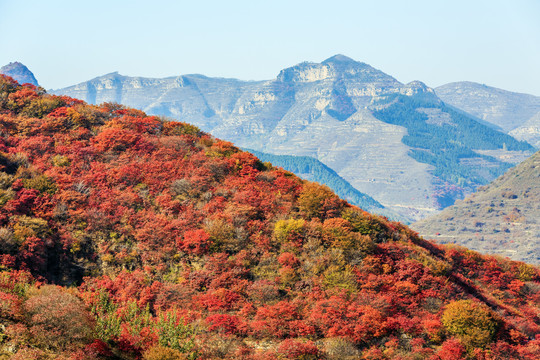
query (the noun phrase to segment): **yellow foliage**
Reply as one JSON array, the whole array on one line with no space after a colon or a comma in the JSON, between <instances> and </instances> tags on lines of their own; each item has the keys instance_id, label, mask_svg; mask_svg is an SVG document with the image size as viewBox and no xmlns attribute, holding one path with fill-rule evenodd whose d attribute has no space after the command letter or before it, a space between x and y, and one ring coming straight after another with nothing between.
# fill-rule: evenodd
<instances>
[{"instance_id":1,"label":"yellow foliage","mask_svg":"<svg viewBox=\"0 0 540 360\"><path fill-rule=\"evenodd\" d=\"M336 196L329 187L315 183L308 182L304 182L302 190L298 199L298 204L301 211L305 214L308 219L320 216L320 211L323 206L326 199L334 198Z\"/></svg>"},{"instance_id":2,"label":"yellow foliage","mask_svg":"<svg viewBox=\"0 0 540 360\"><path fill-rule=\"evenodd\" d=\"M153 347L144 352L143 357L144 360L180 360L187 359L187 355L175 349L165 347L160 345L157 345Z\"/></svg>"},{"instance_id":3,"label":"yellow foliage","mask_svg":"<svg viewBox=\"0 0 540 360\"><path fill-rule=\"evenodd\" d=\"M354 231L365 235L372 234L377 234L383 232L383 228L379 219L366 212L359 209L351 208L346 208L342 213L342 217L350 222Z\"/></svg>"},{"instance_id":4,"label":"yellow foliage","mask_svg":"<svg viewBox=\"0 0 540 360\"><path fill-rule=\"evenodd\" d=\"M24 179L23 182L24 187L31 189L36 189L42 193L46 193L53 194L57 191L56 185L51 179L44 175L39 175L28 179Z\"/></svg>"},{"instance_id":5,"label":"yellow foliage","mask_svg":"<svg viewBox=\"0 0 540 360\"><path fill-rule=\"evenodd\" d=\"M469 300L462 300L458 301L454 301L447 305L443 314L441 320L447 332L460 339L465 346L469 349L478 348L483 348L492 341L500 325L500 321L487 305Z\"/></svg>"},{"instance_id":6,"label":"yellow foliage","mask_svg":"<svg viewBox=\"0 0 540 360\"><path fill-rule=\"evenodd\" d=\"M8 201L13 199L14 198L15 198L16 193L11 189L3 190L5 189L0 189L0 206L3 205L5 205Z\"/></svg>"},{"instance_id":7,"label":"yellow foliage","mask_svg":"<svg viewBox=\"0 0 540 360\"><path fill-rule=\"evenodd\" d=\"M70 161L66 156L60 155L55 155L51 160L54 166L63 167L69 166L70 165Z\"/></svg>"},{"instance_id":8,"label":"yellow foliage","mask_svg":"<svg viewBox=\"0 0 540 360\"><path fill-rule=\"evenodd\" d=\"M279 243L284 243L290 240L291 235L297 235L301 234L304 229L305 225L305 221L302 219L294 220L296 219L289 219L287 220L280 220L276 222L273 233L274 239Z\"/></svg>"},{"instance_id":9,"label":"yellow foliage","mask_svg":"<svg viewBox=\"0 0 540 360\"><path fill-rule=\"evenodd\" d=\"M338 249L360 251L361 254L366 255L372 253L375 247L374 243L369 236L354 232L353 233L353 228L350 222L344 219L338 218L333 218L325 221L323 225L323 234L325 242L329 247Z\"/></svg>"},{"instance_id":10,"label":"yellow foliage","mask_svg":"<svg viewBox=\"0 0 540 360\"><path fill-rule=\"evenodd\" d=\"M523 263L523 264L519 266L519 272L518 276L519 280L524 281L530 281L534 279L535 277L539 276L539 272L534 266L527 264Z\"/></svg>"},{"instance_id":11,"label":"yellow foliage","mask_svg":"<svg viewBox=\"0 0 540 360\"><path fill-rule=\"evenodd\" d=\"M34 236L44 238L49 234L50 230L47 221L40 218L34 218L23 215L15 218L16 222L13 227L13 231L15 238L21 242L25 239L29 237Z\"/></svg>"},{"instance_id":12,"label":"yellow foliage","mask_svg":"<svg viewBox=\"0 0 540 360\"><path fill-rule=\"evenodd\" d=\"M14 181L14 177L4 172L0 172L0 189L4 189L5 190L9 189Z\"/></svg>"},{"instance_id":13,"label":"yellow foliage","mask_svg":"<svg viewBox=\"0 0 540 360\"><path fill-rule=\"evenodd\" d=\"M344 267L340 266L332 265L324 272L324 279L323 283L328 289L336 288L348 290L356 290L358 285L355 274L353 273L352 268L348 265Z\"/></svg>"}]
</instances>

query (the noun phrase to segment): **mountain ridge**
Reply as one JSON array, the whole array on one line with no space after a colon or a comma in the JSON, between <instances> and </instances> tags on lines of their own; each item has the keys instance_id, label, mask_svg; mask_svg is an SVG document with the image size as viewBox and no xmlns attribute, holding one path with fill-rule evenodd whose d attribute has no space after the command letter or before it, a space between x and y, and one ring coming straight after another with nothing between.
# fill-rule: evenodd
<instances>
[{"instance_id":1,"label":"mountain ridge","mask_svg":"<svg viewBox=\"0 0 540 360\"><path fill-rule=\"evenodd\" d=\"M449 83L435 88L435 91L439 97L449 104L452 105L493 124L520 140L525 140L538 147L536 140L531 140L532 137L538 138L540 132L522 128L526 122L535 117L540 116L540 97L534 95L509 91L502 89L473 82L464 81Z\"/></svg>"}]
</instances>

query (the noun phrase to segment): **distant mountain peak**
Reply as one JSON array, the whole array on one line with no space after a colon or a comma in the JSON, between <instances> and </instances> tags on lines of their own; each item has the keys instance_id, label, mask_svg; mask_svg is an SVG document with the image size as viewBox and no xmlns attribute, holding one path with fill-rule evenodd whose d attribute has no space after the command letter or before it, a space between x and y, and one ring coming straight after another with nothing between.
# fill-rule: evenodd
<instances>
[{"instance_id":1,"label":"distant mountain peak","mask_svg":"<svg viewBox=\"0 0 540 360\"><path fill-rule=\"evenodd\" d=\"M356 61L353 59L341 54L337 54L327 59L320 63L308 62L303 62L291 67L285 69L281 71L277 78L279 81L292 82L310 82L329 79L335 79L344 77L355 78L367 83L372 82L385 81L397 83L397 80L381 71L365 63Z\"/></svg>"},{"instance_id":2,"label":"distant mountain peak","mask_svg":"<svg viewBox=\"0 0 540 360\"><path fill-rule=\"evenodd\" d=\"M327 59L322 62L323 64L334 63L358 63L355 60L342 54L337 54Z\"/></svg>"},{"instance_id":3,"label":"distant mountain peak","mask_svg":"<svg viewBox=\"0 0 540 360\"><path fill-rule=\"evenodd\" d=\"M32 84L36 86L39 86L38 82L35 77L33 73L23 64L17 61L16 62L12 62L0 68L0 73L11 77L15 80L21 84L28 83Z\"/></svg>"}]
</instances>

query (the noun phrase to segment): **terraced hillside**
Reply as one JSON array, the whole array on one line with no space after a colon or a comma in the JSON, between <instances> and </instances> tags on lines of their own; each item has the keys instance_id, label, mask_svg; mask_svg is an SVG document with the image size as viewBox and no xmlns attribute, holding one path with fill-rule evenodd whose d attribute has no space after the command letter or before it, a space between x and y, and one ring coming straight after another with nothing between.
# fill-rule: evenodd
<instances>
[{"instance_id":1,"label":"terraced hillside","mask_svg":"<svg viewBox=\"0 0 540 360\"><path fill-rule=\"evenodd\" d=\"M475 193L451 207L434 216L413 224L412 228L420 232L424 237L437 240L442 243L456 243L484 253L495 254L530 263L540 264L540 153L536 152L533 156L509 171L490 184L481 188Z\"/></svg>"}]
</instances>

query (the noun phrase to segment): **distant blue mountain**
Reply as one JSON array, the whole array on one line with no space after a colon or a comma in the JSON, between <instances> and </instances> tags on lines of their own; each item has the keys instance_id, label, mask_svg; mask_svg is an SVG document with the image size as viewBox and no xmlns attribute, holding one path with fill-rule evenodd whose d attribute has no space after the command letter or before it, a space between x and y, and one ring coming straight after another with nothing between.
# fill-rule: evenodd
<instances>
[{"instance_id":1,"label":"distant blue mountain","mask_svg":"<svg viewBox=\"0 0 540 360\"><path fill-rule=\"evenodd\" d=\"M28 83L32 84L36 86L39 86L38 82L35 77L33 73L23 64L19 62L12 62L0 68L0 73L11 77L15 80L21 84Z\"/></svg>"}]
</instances>

